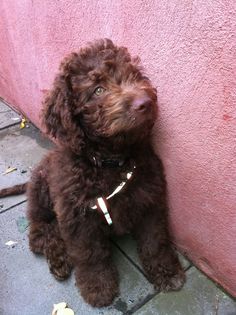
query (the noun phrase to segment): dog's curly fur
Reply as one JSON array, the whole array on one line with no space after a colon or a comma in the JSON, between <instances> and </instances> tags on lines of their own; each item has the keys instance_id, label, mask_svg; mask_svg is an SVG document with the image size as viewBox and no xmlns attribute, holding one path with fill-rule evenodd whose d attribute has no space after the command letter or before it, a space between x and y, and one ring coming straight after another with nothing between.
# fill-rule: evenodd
<instances>
[{"instance_id":1,"label":"dog's curly fur","mask_svg":"<svg viewBox=\"0 0 236 315\"><path fill-rule=\"evenodd\" d=\"M51 271L58 280L67 279L74 265L76 282L84 299L93 306L101 307L110 304L118 293L118 274L111 257L111 245L109 239L111 235L131 233L137 241L140 259L148 278L158 290L177 290L184 284L184 274L176 254L171 246L168 230L165 180L161 161L154 153L150 143L150 135L156 116L157 99L156 92L148 78L144 76L137 57L132 59L126 48L115 46L111 40L106 39L94 42L67 57L62 63L52 89L44 102L42 118L47 134L56 139L58 146L45 157L33 172L31 181L28 185L28 215L30 222L29 242L32 251L46 256ZM113 222L110 228L100 211L90 209L98 197L109 195L123 180L123 175L133 170L133 176L121 191L106 202ZM120 166L102 164L105 159L123 161Z\"/></svg>"}]
</instances>

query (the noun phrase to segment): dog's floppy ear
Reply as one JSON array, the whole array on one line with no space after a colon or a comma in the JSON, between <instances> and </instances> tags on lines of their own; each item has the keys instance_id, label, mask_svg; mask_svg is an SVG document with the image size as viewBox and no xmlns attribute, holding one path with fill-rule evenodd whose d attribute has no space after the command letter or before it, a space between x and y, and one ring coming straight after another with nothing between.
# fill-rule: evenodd
<instances>
[{"instance_id":1,"label":"dog's floppy ear","mask_svg":"<svg viewBox=\"0 0 236 315\"><path fill-rule=\"evenodd\" d=\"M52 137L55 138L58 143L64 146L70 146L73 150L78 151L83 143L83 138L84 134L79 125L78 115L77 117L74 116L75 108L75 97L71 83L71 79L76 62L77 54L73 53L64 59L60 66L60 72L56 77L53 84L53 88L49 92L44 101L43 106L42 114L41 116L43 125L47 134Z\"/></svg>"}]
</instances>

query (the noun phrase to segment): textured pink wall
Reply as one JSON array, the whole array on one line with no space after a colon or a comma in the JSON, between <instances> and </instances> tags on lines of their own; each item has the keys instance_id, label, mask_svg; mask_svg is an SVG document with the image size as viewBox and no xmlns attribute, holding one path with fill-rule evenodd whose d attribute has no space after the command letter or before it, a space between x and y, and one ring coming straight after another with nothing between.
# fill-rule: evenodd
<instances>
[{"instance_id":1,"label":"textured pink wall","mask_svg":"<svg viewBox=\"0 0 236 315\"><path fill-rule=\"evenodd\" d=\"M60 60L65 54L94 38L109 37L119 44L128 46L133 53L140 55L149 75L158 88L160 113L154 139L156 146L164 161L169 187L169 197L171 209L171 221L178 245L194 262L231 292L236 295L236 154L236 120L235 83L235 42L233 38L235 27L235 0L216 1L188 0L129 1L123 0L109 1L105 0L30 1L1 0L0 5L1 14L0 25L0 95L19 110L25 113L37 125L41 101L44 91L49 88Z\"/></svg>"}]
</instances>

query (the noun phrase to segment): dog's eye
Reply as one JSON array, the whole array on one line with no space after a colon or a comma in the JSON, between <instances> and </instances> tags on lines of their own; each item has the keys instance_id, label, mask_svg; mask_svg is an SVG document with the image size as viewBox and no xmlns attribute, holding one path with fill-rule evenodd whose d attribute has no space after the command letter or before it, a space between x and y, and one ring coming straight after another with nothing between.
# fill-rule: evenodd
<instances>
[{"instance_id":1,"label":"dog's eye","mask_svg":"<svg viewBox=\"0 0 236 315\"><path fill-rule=\"evenodd\" d=\"M105 92L105 89L104 88L99 86L99 87L96 88L94 92L94 94L97 94L95 95L99 96Z\"/></svg>"}]
</instances>

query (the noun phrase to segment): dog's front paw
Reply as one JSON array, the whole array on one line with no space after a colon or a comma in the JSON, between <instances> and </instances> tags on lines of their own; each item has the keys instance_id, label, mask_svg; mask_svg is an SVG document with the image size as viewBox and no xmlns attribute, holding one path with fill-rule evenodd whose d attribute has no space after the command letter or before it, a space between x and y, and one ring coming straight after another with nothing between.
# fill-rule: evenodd
<instances>
[{"instance_id":1,"label":"dog's front paw","mask_svg":"<svg viewBox=\"0 0 236 315\"><path fill-rule=\"evenodd\" d=\"M92 306L95 307L103 307L111 305L114 299L118 294L119 292L118 287L114 288L113 285L108 284L109 288L104 288L104 286L100 287L100 284L99 284L93 288L85 288L81 290L81 294L86 302Z\"/></svg>"},{"instance_id":2,"label":"dog's front paw","mask_svg":"<svg viewBox=\"0 0 236 315\"><path fill-rule=\"evenodd\" d=\"M53 260L49 258L47 260L50 271L58 281L62 281L66 279L70 276L72 269L72 263L71 263L69 258L65 256L64 257L60 256L58 260Z\"/></svg>"},{"instance_id":3,"label":"dog's front paw","mask_svg":"<svg viewBox=\"0 0 236 315\"><path fill-rule=\"evenodd\" d=\"M45 253L50 271L54 276L57 280L61 281L66 279L70 276L73 266L70 258L66 252L66 251L63 244L58 243L58 246L56 247L51 248L51 247L46 248Z\"/></svg>"},{"instance_id":4,"label":"dog's front paw","mask_svg":"<svg viewBox=\"0 0 236 315\"><path fill-rule=\"evenodd\" d=\"M175 274L167 272L167 274L165 270L162 270L162 272L156 274L155 280L153 281L155 289L158 291L168 292L169 291L175 291L180 290L183 286L185 282L185 274L183 270L182 269L178 269Z\"/></svg>"},{"instance_id":5,"label":"dog's front paw","mask_svg":"<svg viewBox=\"0 0 236 315\"><path fill-rule=\"evenodd\" d=\"M148 258L144 256L143 262L143 266L148 278L150 282L154 284L155 289L166 292L169 291L173 291L181 289L185 282L185 274L182 268L177 255L172 248L168 247L161 251L156 255Z\"/></svg>"},{"instance_id":6,"label":"dog's front paw","mask_svg":"<svg viewBox=\"0 0 236 315\"><path fill-rule=\"evenodd\" d=\"M103 307L112 304L114 299L119 293L118 278L116 269L111 267L94 273L90 270L89 274L88 271L84 272L80 270L76 270L76 277L77 285L79 286L80 292L85 301L89 304L94 307Z\"/></svg>"}]
</instances>

